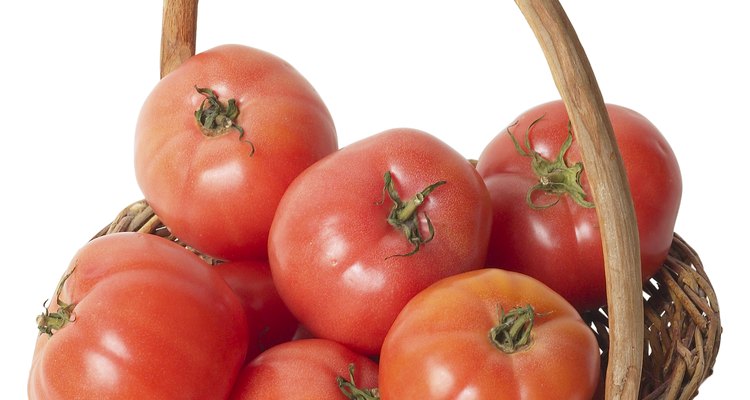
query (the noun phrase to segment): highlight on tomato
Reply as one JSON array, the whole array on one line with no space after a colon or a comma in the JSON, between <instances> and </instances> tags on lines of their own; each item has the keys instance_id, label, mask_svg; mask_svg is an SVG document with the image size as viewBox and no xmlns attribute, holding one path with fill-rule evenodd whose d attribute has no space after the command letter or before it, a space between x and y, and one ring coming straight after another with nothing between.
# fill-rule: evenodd
<instances>
[{"instance_id":1,"label":"highlight on tomato","mask_svg":"<svg viewBox=\"0 0 750 400\"><path fill-rule=\"evenodd\" d=\"M28 383L29 400L37 400L126 398L130 399L227 398L245 359L248 343L248 326L243 306L218 273L196 255L177 244L154 235L128 232L111 234L93 240L80 249L71 262L44 313L38 317L39 332Z\"/></svg>"},{"instance_id":2,"label":"highlight on tomato","mask_svg":"<svg viewBox=\"0 0 750 400\"><path fill-rule=\"evenodd\" d=\"M544 284L526 275L494 268L485 268L448 277L432 285L414 297L401 311L385 339L380 357L378 384L381 399L428 399L435 400L464 398L502 400L507 399L546 400L551 398L590 400L597 389L600 373L600 351L594 334L573 306Z\"/></svg>"},{"instance_id":3,"label":"highlight on tomato","mask_svg":"<svg viewBox=\"0 0 750 400\"><path fill-rule=\"evenodd\" d=\"M540 280L562 295L580 310L594 309L606 305L606 284L600 228L586 173L563 101L552 101L532 108L522 114L486 146L477 161L477 169L482 176L491 195L493 207L493 222L487 261L491 265L524 273ZM634 205L640 241L641 270L644 281L653 276L663 263L671 245L682 192L681 174L676 157L666 139L650 121L636 111L608 103L606 108L613 127L615 137L624 165Z\"/></svg>"},{"instance_id":4,"label":"highlight on tomato","mask_svg":"<svg viewBox=\"0 0 750 400\"><path fill-rule=\"evenodd\" d=\"M143 104L136 126L135 139L135 169L137 181L146 199L173 234L203 253L222 260L266 259L268 231L280 198L294 177L314 162L338 148L336 131L328 109L311 84L287 62L267 52L240 45L224 45L196 54L158 82Z\"/></svg>"},{"instance_id":5,"label":"highlight on tomato","mask_svg":"<svg viewBox=\"0 0 750 400\"><path fill-rule=\"evenodd\" d=\"M283 197L272 225L269 241L269 260L273 278L281 297L303 326L315 336L337 341L359 352L370 355L377 354L387 331L400 310L412 296L439 279L483 265L490 231L491 213L489 196L482 180L472 165L450 146L431 135L419 130L402 128L389 130L352 143L311 166L295 179Z\"/></svg>"}]
</instances>

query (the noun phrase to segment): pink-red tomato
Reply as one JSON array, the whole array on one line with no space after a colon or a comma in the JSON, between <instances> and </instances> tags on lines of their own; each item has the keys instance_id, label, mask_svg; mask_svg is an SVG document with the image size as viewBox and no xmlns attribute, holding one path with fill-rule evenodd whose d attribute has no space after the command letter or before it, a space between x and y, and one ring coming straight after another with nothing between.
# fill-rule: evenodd
<instances>
[{"instance_id":1,"label":"pink-red tomato","mask_svg":"<svg viewBox=\"0 0 750 400\"><path fill-rule=\"evenodd\" d=\"M304 339L280 344L265 351L245 367L239 376L230 400L285 400L289 399L314 400L359 399L359 397L350 397L343 392L341 386L348 382L349 386L343 388L350 393L354 390L366 390L377 387L378 366L374 361L349 349L338 343L323 339Z\"/></svg>"},{"instance_id":2,"label":"pink-red tomato","mask_svg":"<svg viewBox=\"0 0 750 400\"><path fill-rule=\"evenodd\" d=\"M447 144L424 132L412 129L394 129L374 135L352 144L314 164L294 180L282 199L271 229L269 251L271 271L280 295L294 315L315 336L338 341L357 351L370 355L377 354L390 324L409 299L430 284L444 277L482 266L485 260L491 220L489 196L482 180L470 163Z\"/></svg>"},{"instance_id":3,"label":"pink-red tomato","mask_svg":"<svg viewBox=\"0 0 750 400\"><path fill-rule=\"evenodd\" d=\"M197 54L162 79L146 99L137 122L135 140L135 169L137 181L146 199L161 219L177 237L204 253L224 260L266 259L268 231L279 200L293 178L312 163L337 149L337 137L332 119L324 103L309 82L284 60L265 52L240 45L224 45Z\"/></svg>"},{"instance_id":4,"label":"pink-red tomato","mask_svg":"<svg viewBox=\"0 0 750 400\"><path fill-rule=\"evenodd\" d=\"M249 326L250 338L246 361L250 361L266 349L280 343L292 340L299 326L297 321L280 298L273 282L269 266L267 261L253 260L221 263L214 267L224 279L240 300L246 313Z\"/></svg>"},{"instance_id":5,"label":"pink-red tomato","mask_svg":"<svg viewBox=\"0 0 750 400\"><path fill-rule=\"evenodd\" d=\"M545 400L553 398L571 400L590 400L597 387L600 370L600 352L595 336L573 307L558 294L538 281L525 275L493 268L472 271L446 278L422 291L406 305L394 323L383 344L379 368L379 392L382 400L408 399Z\"/></svg>"},{"instance_id":6,"label":"pink-red tomato","mask_svg":"<svg viewBox=\"0 0 750 400\"><path fill-rule=\"evenodd\" d=\"M196 256L175 243L153 235L134 233L115 233L91 241L76 254L46 313L39 317L40 332L33 359L28 386L29 399L40 400L93 399L223 399L228 395L244 362L248 339L246 316L240 302L216 271Z\"/></svg>"},{"instance_id":7,"label":"pink-red tomato","mask_svg":"<svg viewBox=\"0 0 750 400\"><path fill-rule=\"evenodd\" d=\"M564 143L569 136L569 119L562 101L554 101L537 106L523 113L509 128L491 141L478 159L477 169L484 179L493 201L493 226L488 255L488 264L533 276L553 288L580 310L597 308L606 304L606 286L601 235L595 208L587 207L592 200L585 167L576 166L581 160L576 140L565 152ZM682 192L681 176L677 160L670 146L657 128L642 115L630 109L610 104L607 108L629 182L638 225L643 280L647 280L660 268L671 245ZM580 173L580 186L566 193L567 183L574 182ZM532 158L538 160L538 170L549 169L549 174L538 174L532 167ZM561 155L563 161L555 163Z\"/></svg>"}]
</instances>

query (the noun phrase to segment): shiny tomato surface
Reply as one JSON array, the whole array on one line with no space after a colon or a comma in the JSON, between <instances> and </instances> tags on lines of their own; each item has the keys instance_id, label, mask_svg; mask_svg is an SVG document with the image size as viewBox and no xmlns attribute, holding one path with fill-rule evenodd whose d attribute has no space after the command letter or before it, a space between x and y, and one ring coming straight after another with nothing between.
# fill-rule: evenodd
<instances>
[{"instance_id":1,"label":"shiny tomato surface","mask_svg":"<svg viewBox=\"0 0 750 400\"><path fill-rule=\"evenodd\" d=\"M490 142L479 157L477 167L490 192L493 205L493 225L487 264L524 273L543 281L581 310L597 308L606 304L606 286L600 228L586 173L576 141L572 141L569 148L565 148L566 139L572 138L567 112L561 100L537 106L521 114L509 127ZM642 115L628 108L609 104L607 109L626 172L634 205L640 241L641 267L644 281L650 278L661 266L671 245L682 192L681 174L676 157L666 139L654 125ZM534 169L533 158L541 161L536 165L549 169L549 174L541 175ZM580 185L574 188L565 187L577 178ZM552 166L559 159L563 162Z\"/></svg>"},{"instance_id":2,"label":"shiny tomato surface","mask_svg":"<svg viewBox=\"0 0 750 400\"><path fill-rule=\"evenodd\" d=\"M169 399L223 399L228 395L244 362L248 344L247 321L240 302L216 271L192 253L172 242L153 235L134 233L116 233L90 241L74 257L60 287L51 300L48 312L40 318L40 333L34 354L28 386L29 400ZM55 326L55 320L67 313L68 323Z\"/></svg>"},{"instance_id":3,"label":"shiny tomato surface","mask_svg":"<svg viewBox=\"0 0 750 400\"><path fill-rule=\"evenodd\" d=\"M559 295L538 281L525 275L493 268L468 272L443 279L415 296L402 310L385 339L380 358L379 387L381 400L411 399L536 400L560 399L573 400L590 400L597 389L600 365L599 349L595 336L573 307Z\"/></svg>"},{"instance_id":4,"label":"shiny tomato surface","mask_svg":"<svg viewBox=\"0 0 750 400\"><path fill-rule=\"evenodd\" d=\"M146 199L161 219L177 237L204 253L223 260L266 259L268 231L279 200L293 178L312 163L337 149L337 138L332 118L319 95L305 78L285 61L267 52L240 45L224 45L197 54L162 79L146 99L137 122L135 140L135 169L137 181Z\"/></svg>"},{"instance_id":5,"label":"shiny tomato surface","mask_svg":"<svg viewBox=\"0 0 750 400\"><path fill-rule=\"evenodd\" d=\"M489 196L480 176L469 162L448 145L431 135L414 129L393 129L369 137L344 148L308 168L292 183L282 199L271 229L269 252L271 271L279 293L295 316L315 336L335 340L365 354L377 354L387 331L400 310L413 295L441 278L484 266L491 219Z\"/></svg>"},{"instance_id":6,"label":"shiny tomato surface","mask_svg":"<svg viewBox=\"0 0 750 400\"><path fill-rule=\"evenodd\" d=\"M229 400L285 400L289 399L312 400L333 400L360 399L356 397L348 397L341 391L346 382L353 385L343 388L351 393L353 389L364 390L377 387L378 366L374 361L333 341L321 339L303 339L277 345L267 350L246 366L242 371L232 394Z\"/></svg>"}]
</instances>

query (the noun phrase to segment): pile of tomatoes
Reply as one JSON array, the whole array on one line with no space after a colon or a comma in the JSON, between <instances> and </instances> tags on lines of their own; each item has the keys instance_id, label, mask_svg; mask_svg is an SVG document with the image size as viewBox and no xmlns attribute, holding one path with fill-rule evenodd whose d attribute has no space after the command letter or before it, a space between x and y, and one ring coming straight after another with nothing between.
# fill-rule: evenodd
<instances>
[{"instance_id":1,"label":"pile of tomatoes","mask_svg":"<svg viewBox=\"0 0 750 400\"><path fill-rule=\"evenodd\" d=\"M339 149L334 122L318 92L291 65L271 54L245 46L225 45L195 55L160 81L144 102L135 132L135 174L145 198L168 229L192 250L153 234L115 233L92 240L75 255L38 322L39 334L28 385L29 399L509 399L591 399L600 383L600 350L591 328L580 318L580 312L606 305L605 284L599 226L585 171L563 103L557 100L526 110L489 144L474 163L428 132L404 128L384 131ZM676 158L660 132L643 116L623 107L607 105L631 188L639 229L644 280L661 266L670 246L681 195L681 180ZM209 264L195 252L217 261Z\"/></svg>"}]
</instances>

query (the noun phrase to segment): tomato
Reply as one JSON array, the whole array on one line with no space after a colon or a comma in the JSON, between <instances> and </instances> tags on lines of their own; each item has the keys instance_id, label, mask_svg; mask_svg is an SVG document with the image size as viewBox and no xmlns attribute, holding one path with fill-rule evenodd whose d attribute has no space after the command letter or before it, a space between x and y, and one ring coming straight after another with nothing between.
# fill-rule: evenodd
<instances>
[{"instance_id":1,"label":"tomato","mask_svg":"<svg viewBox=\"0 0 750 400\"><path fill-rule=\"evenodd\" d=\"M338 343L323 339L303 339L277 345L265 351L244 368L239 377L230 400L253 400L257 399L270 400L303 399L315 400L320 399L333 400L358 399L349 395L359 390L366 391L377 386L378 367L375 362L364 356L356 353Z\"/></svg>"},{"instance_id":2,"label":"tomato","mask_svg":"<svg viewBox=\"0 0 750 400\"><path fill-rule=\"evenodd\" d=\"M281 297L298 320L315 336L338 341L359 352L370 355L377 354L388 329L402 307L415 294L440 278L482 266L485 260L490 229L491 211L489 196L481 178L470 163L452 148L432 135L413 129L392 129L355 142L313 165L295 179L283 197L272 225L269 240L269 260L274 281Z\"/></svg>"},{"instance_id":3,"label":"tomato","mask_svg":"<svg viewBox=\"0 0 750 400\"><path fill-rule=\"evenodd\" d=\"M195 255L174 243L153 235L134 233L115 233L91 241L76 254L47 312L39 317L40 333L34 355L28 386L29 399L125 399L226 398L243 364L248 338L246 317L238 299L215 271Z\"/></svg>"},{"instance_id":4,"label":"tomato","mask_svg":"<svg viewBox=\"0 0 750 400\"><path fill-rule=\"evenodd\" d=\"M575 140L565 149L566 139L572 139L567 113L561 100L537 106L525 112L504 132L495 137L478 158L477 169L484 179L493 201L493 225L487 264L524 273L537 278L561 294L579 310L594 309L606 304L606 286L600 229L585 169ZM676 157L666 140L653 124L637 112L620 106L609 104L607 108L630 186L638 226L643 280L647 280L659 269L666 257L671 244L682 192L681 176ZM532 159L537 159L537 170L550 169L548 174L538 174L532 166Z\"/></svg>"},{"instance_id":5,"label":"tomato","mask_svg":"<svg viewBox=\"0 0 750 400\"><path fill-rule=\"evenodd\" d=\"M135 140L135 169L137 181L146 199L174 235L204 253L224 260L266 259L268 231L279 200L293 178L312 163L337 149L337 136L329 111L310 83L286 62L266 52L239 45L224 45L197 54L161 80L146 99L137 122Z\"/></svg>"},{"instance_id":6,"label":"tomato","mask_svg":"<svg viewBox=\"0 0 750 400\"><path fill-rule=\"evenodd\" d=\"M485 268L446 278L422 291L406 305L394 323L383 344L379 368L379 391L382 399L493 399L591 399L597 387L600 368L599 348L595 336L573 307L558 294L540 282L525 275L493 268Z\"/></svg>"},{"instance_id":7,"label":"tomato","mask_svg":"<svg viewBox=\"0 0 750 400\"><path fill-rule=\"evenodd\" d=\"M249 325L250 339L246 360L249 362L264 350L280 343L292 340L298 329L298 323L281 299L275 287L267 261L248 260L222 263L218 264L215 268L239 298L246 313Z\"/></svg>"}]
</instances>

